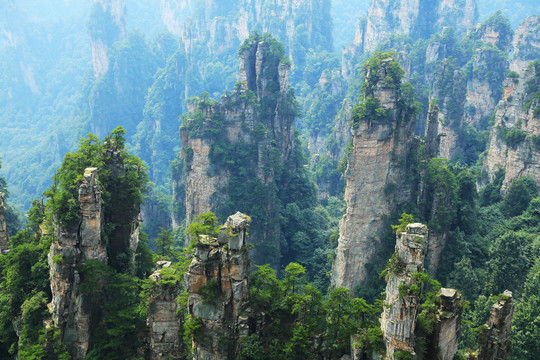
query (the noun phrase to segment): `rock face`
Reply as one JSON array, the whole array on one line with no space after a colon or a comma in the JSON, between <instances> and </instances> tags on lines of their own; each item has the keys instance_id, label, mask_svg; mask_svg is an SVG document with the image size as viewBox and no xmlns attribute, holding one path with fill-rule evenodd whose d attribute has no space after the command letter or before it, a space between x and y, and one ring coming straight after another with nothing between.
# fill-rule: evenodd
<instances>
[{"instance_id":1,"label":"rock face","mask_svg":"<svg viewBox=\"0 0 540 360\"><path fill-rule=\"evenodd\" d=\"M245 204L245 189L239 186L250 188L259 193L257 206L263 204L264 215L259 214L254 220L250 240L257 245L267 246L263 254L255 253L255 262L276 263L279 255L280 229L277 219L275 184L277 180L275 174L276 166L283 166L290 171L295 172L294 151L294 118L296 114L294 97L288 87L289 66L275 54L275 44L261 39L248 41L241 49L240 82L233 93L222 97L222 102L201 99L189 105L190 113L180 128L185 162L186 224L202 213L212 211L221 218L232 210L229 205L242 203L240 210L248 212L254 204ZM263 261L257 254L265 257Z\"/></svg>"},{"instance_id":2,"label":"rock face","mask_svg":"<svg viewBox=\"0 0 540 360\"><path fill-rule=\"evenodd\" d=\"M162 18L169 30L174 34L181 35L186 46L186 53L190 53L194 43L206 39L210 55L237 48L249 35L251 31L267 32L271 33L284 43L287 48L293 48L296 36L305 31L307 36L307 44L306 49L319 45L329 50L332 48L331 31L330 2L322 0L294 1L290 0L278 0L271 3L258 0L236 0L226 1L206 0L203 10L196 9L191 0L161 0ZM192 18L188 20L186 14Z\"/></svg>"},{"instance_id":3,"label":"rock face","mask_svg":"<svg viewBox=\"0 0 540 360\"><path fill-rule=\"evenodd\" d=\"M528 17L521 23L516 31L513 41L513 45L514 53L511 61L510 68L513 71L520 73L529 65L530 61L539 60L540 58L540 16L532 15Z\"/></svg>"},{"instance_id":4,"label":"rock face","mask_svg":"<svg viewBox=\"0 0 540 360\"><path fill-rule=\"evenodd\" d=\"M440 309L437 315L437 321L435 325L433 339L431 343L430 349L433 353L432 357L441 360L452 360L457 352L462 330L461 318L463 313L463 301L461 295L457 290L453 289L442 288L440 296L441 302Z\"/></svg>"},{"instance_id":5,"label":"rock face","mask_svg":"<svg viewBox=\"0 0 540 360\"><path fill-rule=\"evenodd\" d=\"M504 82L504 95L495 112L494 124L490 134L488 153L485 160L484 169L488 176L489 181L494 180L496 171L502 167L505 171L505 176L501 190L504 195L512 182L523 176L529 175L540 185L540 150L538 138L540 134L540 100L529 89L534 86L540 86L540 64L533 63L517 76L507 78Z\"/></svg>"},{"instance_id":6,"label":"rock face","mask_svg":"<svg viewBox=\"0 0 540 360\"><path fill-rule=\"evenodd\" d=\"M385 229L389 229L388 217L395 209L397 205L409 201L411 196L411 186L406 182L407 168L406 164L413 141L411 116L404 115L398 107L398 97L396 89L385 83L393 58L382 59L381 65L377 70L366 70L366 78L371 78L373 83L369 86L374 88L373 96L387 112L387 118L377 125L369 119L359 122L358 127L352 129L353 147L347 159L345 200L347 204L347 211L340 223L340 235L332 272L332 285L345 287L354 291L355 287L363 284L369 275L365 266L373 260Z\"/></svg>"},{"instance_id":7,"label":"rock face","mask_svg":"<svg viewBox=\"0 0 540 360\"><path fill-rule=\"evenodd\" d=\"M9 235L8 235L6 222L5 218L5 214L6 208L4 203L5 199L5 194L1 192L0 193L0 254L4 254L9 251L8 243L9 239Z\"/></svg>"},{"instance_id":8,"label":"rock face","mask_svg":"<svg viewBox=\"0 0 540 360\"><path fill-rule=\"evenodd\" d=\"M512 321L514 310L514 303L511 291L506 290L497 303L492 306L490 318L484 329L479 336L479 345L478 360L505 360L509 358L510 352L510 337Z\"/></svg>"},{"instance_id":9,"label":"rock face","mask_svg":"<svg viewBox=\"0 0 540 360\"><path fill-rule=\"evenodd\" d=\"M180 292L181 286L178 282L162 284L159 283L163 278L162 269L171 269L171 262L165 261L159 261L157 264L157 270L149 277L155 282L156 290L149 300L147 315L147 325L150 329L148 345L149 345L150 359L155 360L170 358L180 358L185 349L180 334L183 330L183 311L179 309L177 298ZM176 270L173 270L175 276Z\"/></svg>"},{"instance_id":10,"label":"rock face","mask_svg":"<svg viewBox=\"0 0 540 360\"><path fill-rule=\"evenodd\" d=\"M102 225L101 193L97 180L97 168L87 168L84 173L84 180L79 189L79 197L81 218L77 227L65 229L61 226L56 226L55 231L56 240L51 246L48 258L50 270L52 300L50 308L55 326L61 330L63 335L62 342L66 345L71 356L75 359L83 359L90 348L91 328L94 313L99 305L99 300L85 293L81 289L82 278L78 268L88 260L95 260L104 264L107 260L106 243L101 239Z\"/></svg>"},{"instance_id":11,"label":"rock face","mask_svg":"<svg viewBox=\"0 0 540 360\"><path fill-rule=\"evenodd\" d=\"M250 263L246 239L250 221L249 217L238 212L228 218L226 223L221 229L217 239L206 236L200 236L197 242L195 255L185 275L185 287L189 294L188 305L188 311L191 316L202 325L193 336L193 360L234 359L239 357L239 337L248 334L248 278L250 270Z\"/></svg>"},{"instance_id":12,"label":"rock face","mask_svg":"<svg viewBox=\"0 0 540 360\"><path fill-rule=\"evenodd\" d=\"M94 75L97 77L107 72L109 68L109 62L108 51L114 42L124 39L127 33L127 22L126 9L124 0L95 0L92 10L91 19L89 25L91 37Z\"/></svg>"},{"instance_id":13,"label":"rock face","mask_svg":"<svg viewBox=\"0 0 540 360\"><path fill-rule=\"evenodd\" d=\"M396 250L390 261L386 290L386 297L384 309L381 320L381 328L384 334L384 340L386 347L386 359L394 359L394 352L404 351L414 354L414 334L417 315L419 311L419 300L421 289L414 279L413 274L424 270L423 264L427 248L428 230L425 225L417 223L407 225L405 232L398 233L396 237ZM419 291L413 290L414 285Z\"/></svg>"},{"instance_id":14,"label":"rock face","mask_svg":"<svg viewBox=\"0 0 540 360\"><path fill-rule=\"evenodd\" d=\"M84 172L83 180L78 189L79 219L65 226L55 222L55 240L51 245L48 258L52 300L49 306L54 326L61 331L62 339L73 359L83 359L92 346L92 333L101 320L103 300L96 289L104 285L98 270L112 262L124 261L120 265L129 268L129 262L122 255L131 253L133 257L138 244L139 227L138 222L138 204L133 209L122 203L121 199L125 200L127 189L121 186L107 189L111 194L108 208L103 206L101 187L97 181L98 168L87 168ZM112 178L121 177L125 174L125 166L122 162L120 152L108 150L107 157L110 161L108 169ZM105 235L105 225L113 223L117 226Z\"/></svg>"},{"instance_id":15,"label":"rock face","mask_svg":"<svg viewBox=\"0 0 540 360\"><path fill-rule=\"evenodd\" d=\"M472 0L461 1L449 0L416 0L412 1L396 0L376 0L371 2L366 20L360 22L355 38L355 46L361 48L362 52L373 51L392 34L411 36L413 39L428 38L445 26L454 26L457 32L462 34L475 24L477 17L476 3Z\"/></svg>"}]
</instances>

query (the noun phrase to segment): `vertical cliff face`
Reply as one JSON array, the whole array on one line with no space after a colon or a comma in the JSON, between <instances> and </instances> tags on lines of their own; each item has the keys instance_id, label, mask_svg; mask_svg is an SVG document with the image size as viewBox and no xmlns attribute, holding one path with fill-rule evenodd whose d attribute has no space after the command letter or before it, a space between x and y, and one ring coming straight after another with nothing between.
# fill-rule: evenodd
<instances>
[{"instance_id":1,"label":"vertical cliff face","mask_svg":"<svg viewBox=\"0 0 540 360\"><path fill-rule=\"evenodd\" d=\"M200 321L201 326L193 336L193 358L198 360L229 359L239 358L239 338L248 333L248 279L250 268L250 262L247 247L247 232L250 222L250 218L243 214L237 213L228 218L226 223L221 229L217 239L202 235L196 240L196 250L195 255L185 276L185 288L189 292L188 311L192 317L192 321Z\"/></svg>"},{"instance_id":2,"label":"vertical cliff face","mask_svg":"<svg viewBox=\"0 0 540 360\"><path fill-rule=\"evenodd\" d=\"M68 347L68 351L74 359L83 359L90 347L92 325L95 320L94 315L99 306L99 299L90 296L81 289L81 284L84 280L79 271L79 266L90 260L94 260L104 264L107 260L106 243L101 239L102 223L101 193L97 180L97 168L87 168L84 173L84 182L79 186L80 222L70 229L66 229L61 226L55 226L55 240L51 246L48 258L52 297L50 308L55 326L61 330L63 335L62 342Z\"/></svg>"},{"instance_id":3,"label":"vertical cliff face","mask_svg":"<svg viewBox=\"0 0 540 360\"><path fill-rule=\"evenodd\" d=\"M488 152L485 160L484 167L490 181L494 180L496 171L501 167L506 170L501 192L505 193L512 182L525 175L530 175L540 186L540 174L539 145L538 136L540 136L540 100L537 89L540 84L540 64L537 62L532 64L521 73L512 73L504 82L504 97L499 104L495 113L494 124L490 134Z\"/></svg>"},{"instance_id":4,"label":"vertical cliff face","mask_svg":"<svg viewBox=\"0 0 540 360\"><path fill-rule=\"evenodd\" d=\"M186 223L190 223L193 218L205 212L212 211L222 218L239 207L242 211L254 214L254 221L250 239L257 247L255 255L256 262L278 262L280 229L277 219L277 201L275 188L282 170L295 172L294 151L294 118L297 112L294 97L288 88L288 74L289 68L279 50L279 46L272 38L248 40L240 50L240 83L232 94L224 95L221 103L202 98L189 106L190 113L181 128L181 133L185 163ZM246 201L245 192L253 192L254 196Z\"/></svg>"},{"instance_id":5,"label":"vertical cliff face","mask_svg":"<svg viewBox=\"0 0 540 360\"><path fill-rule=\"evenodd\" d=\"M390 262L387 281L385 305L381 320L381 328L384 334L384 340L386 347L386 359L394 359L394 353L402 351L414 353L414 334L419 306L421 287L414 278L414 273L424 271L423 264L427 248L428 234L427 226L416 223L407 225L406 232L398 233L396 239L396 250Z\"/></svg>"},{"instance_id":6,"label":"vertical cliff face","mask_svg":"<svg viewBox=\"0 0 540 360\"><path fill-rule=\"evenodd\" d=\"M9 236L7 232L7 226L5 217L6 207L4 202L5 200L5 194L1 192L0 193L0 254L3 254L9 251L8 240L9 242Z\"/></svg>"},{"instance_id":7,"label":"vertical cliff face","mask_svg":"<svg viewBox=\"0 0 540 360\"><path fill-rule=\"evenodd\" d=\"M109 68L109 62L108 51L114 42L125 38L127 31L127 21L126 10L124 0L97 0L93 3L92 12L90 17L89 28L91 37L94 75L97 77L107 72Z\"/></svg>"},{"instance_id":8,"label":"vertical cliff face","mask_svg":"<svg viewBox=\"0 0 540 360\"><path fill-rule=\"evenodd\" d=\"M138 224L139 204L134 198L140 196L138 181L146 178L135 179L143 170L133 163L127 165L121 151L105 150L104 177L98 183L98 168L87 168L84 172L82 182L79 186L76 199L79 206L78 217L70 220L60 221L59 214L55 212L54 231L55 239L51 246L48 256L49 271L52 300L49 306L54 326L61 331L62 340L73 359L83 359L92 348L93 332L103 320L103 310L105 279L109 266L118 271L126 273L133 270L134 256L138 243L139 228ZM101 184L105 184L106 197L101 197L104 189Z\"/></svg>"},{"instance_id":9,"label":"vertical cliff face","mask_svg":"<svg viewBox=\"0 0 540 360\"><path fill-rule=\"evenodd\" d=\"M511 60L510 69L519 73L521 73L528 65L532 61L540 59L540 16L532 15L528 17L521 23L516 31L513 41L513 47L514 53Z\"/></svg>"},{"instance_id":10,"label":"vertical cliff face","mask_svg":"<svg viewBox=\"0 0 540 360\"><path fill-rule=\"evenodd\" d=\"M442 288L440 295L441 304L437 316L437 321L435 325L433 339L429 348L433 351L433 357L442 360L452 360L457 352L462 330L462 325L461 320L463 312L464 301L462 299L461 295L457 290L453 289Z\"/></svg>"},{"instance_id":11,"label":"vertical cliff face","mask_svg":"<svg viewBox=\"0 0 540 360\"><path fill-rule=\"evenodd\" d=\"M343 286L353 290L358 285L362 285L369 275L365 266L373 260L377 250L381 245L383 232L389 228L388 218L399 204L409 201L411 196L411 185L407 181L407 161L413 141L413 115L404 106L398 94L401 78L394 85L387 81L392 77L392 72L400 66L389 56L382 53L378 66L366 66L367 89L371 89L369 94L365 94L363 103L353 110L352 150L347 156L347 169L345 173L346 182L345 199L347 203L347 211L340 223L340 235L332 275L332 283L336 286ZM380 107L375 111L367 111L371 106ZM357 119L355 114L360 114L361 120ZM379 118L381 113L385 114L383 119Z\"/></svg>"},{"instance_id":12,"label":"vertical cliff face","mask_svg":"<svg viewBox=\"0 0 540 360\"><path fill-rule=\"evenodd\" d=\"M467 92L464 107L465 107L464 120L465 124L473 126L477 129L487 129L489 114L492 114L501 97L500 85L507 73L509 65L507 55L512 45L513 32L507 20L497 13L490 18L490 19L471 30L468 37L483 45L477 46L470 63L467 85Z\"/></svg>"},{"instance_id":13,"label":"vertical cliff face","mask_svg":"<svg viewBox=\"0 0 540 360\"><path fill-rule=\"evenodd\" d=\"M399 0L377 0L371 2L366 21L360 24L354 44L366 51L372 51L392 34L407 35L414 39L427 38L445 26L453 26L458 33L462 34L475 24L477 18L476 3L472 0L460 1L446 0L431 1L427 0L403 1Z\"/></svg>"},{"instance_id":14,"label":"vertical cliff face","mask_svg":"<svg viewBox=\"0 0 540 360\"><path fill-rule=\"evenodd\" d=\"M153 281L156 289L149 301L147 316L147 325L149 328L149 339L148 343L151 360L156 360L170 358L180 358L185 350L180 334L183 329L183 310L179 309L179 305L177 299L181 286L178 282L169 280L166 275L162 274L163 269L168 269L172 270L172 275L175 276L177 271L171 268L171 262L165 261L157 261L157 270L149 277Z\"/></svg>"},{"instance_id":15,"label":"vertical cliff face","mask_svg":"<svg viewBox=\"0 0 540 360\"><path fill-rule=\"evenodd\" d=\"M484 328L479 335L479 345L478 360L504 360L509 358L510 354L510 337L512 321L514 310L514 305L512 292L506 290L498 301L492 306L490 318Z\"/></svg>"}]
</instances>

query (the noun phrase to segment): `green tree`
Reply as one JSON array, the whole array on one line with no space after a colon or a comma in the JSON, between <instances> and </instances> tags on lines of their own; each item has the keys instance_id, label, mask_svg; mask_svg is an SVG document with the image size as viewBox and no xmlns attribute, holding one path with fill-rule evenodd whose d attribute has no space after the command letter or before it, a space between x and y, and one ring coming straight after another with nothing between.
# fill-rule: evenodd
<instances>
[{"instance_id":1,"label":"green tree","mask_svg":"<svg viewBox=\"0 0 540 360\"><path fill-rule=\"evenodd\" d=\"M501 205L501 210L505 216L510 217L520 215L527 207L532 199L538 195L538 191L536 183L530 176L523 176L512 183L505 198Z\"/></svg>"},{"instance_id":2,"label":"green tree","mask_svg":"<svg viewBox=\"0 0 540 360\"><path fill-rule=\"evenodd\" d=\"M161 259L169 259L173 256L172 249L174 242L174 237L170 229L166 229L160 228L160 233L158 234L158 238L155 239L155 243L156 249L161 257Z\"/></svg>"}]
</instances>

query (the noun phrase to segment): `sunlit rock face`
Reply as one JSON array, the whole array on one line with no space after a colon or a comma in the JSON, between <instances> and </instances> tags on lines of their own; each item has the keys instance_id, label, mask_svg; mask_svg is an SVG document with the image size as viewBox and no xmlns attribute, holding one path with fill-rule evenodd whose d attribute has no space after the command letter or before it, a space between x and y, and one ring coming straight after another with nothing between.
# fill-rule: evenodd
<instances>
[{"instance_id":1,"label":"sunlit rock face","mask_svg":"<svg viewBox=\"0 0 540 360\"><path fill-rule=\"evenodd\" d=\"M540 60L540 16L535 15L531 15L522 22L517 29L513 41L513 55L511 59L510 68L513 71L520 73L528 66L531 61Z\"/></svg>"},{"instance_id":2,"label":"sunlit rock face","mask_svg":"<svg viewBox=\"0 0 540 360\"><path fill-rule=\"evenodd\" d=\"M534 99L532 94L526 89L533 84L540 84L540 66L532 64L520 73L515 73L503 82L504 92L503 98L498 105L495 113L493 126L490 133L488 149L483 168L487 175L487 180L492 181L498 169L501 168L505 170L505 176L501 191L504 195L512 183L520 177L528 175L532 177L540 187L540 148L537 138L540 134L540 103L538 99Z\"/></svg>"},{"instance_id":3,"label":"sunlit rock face","mask_svg":"<svg viewBox=\"0 0 540 360\"><path fill-rule=\"evenodd\" d=\"M347 204L347 211L340 223L340 235L332 272L332 285L345 287L354 291L355 287L364 284L369 275L365 266L372 261L382 243L382 236L389 227L388 218L399 204L409 201L411 196L411 187L407 180L407 159L413 143L413 121L402 114L398 108L397 90L385 84L384 80L387 76L392 58L382 60L382 64L376 72L373 97L379 101L382 107L388 111L388 118L378 124L372 124L368 121L361 121L356 128L352 128L352 150L347 156L345 200ZM368 70L366 78L372 77Z\"/></svg>"},{"instance_id":4,"label":"sunlit rock face","mask_svg":"<svg viewBox=\"0 0 540 360\"><path fill-rule=\"evenodd\" d=\"M381 328L384 334L384 340L386 347L386 359L394 359L394 351L407 351L414 354L414 334L420 303L420 292L412 290L412 286L422 286L415 282L413 277L416 272L423 272L428 239L428 230L425 225L417 223L407 225L406 232L401 232L396 235L396 249L389 266L387 280L385 305L381 320Z\"/></svg>"},{"instance_id":5,"label":"sunlit rock face","mask_svg":"<svg viewBox=\"0 0 540 360\"><path fill-rule=\"evenodd\" d=\"M192 321L200 321L201 326L193 338L193 360L199 360L238 359L240 347L239 340L241 336L248 335L249 328L248 289L248 279L250 271L250 260L247 245L247 232L251 218L239 212L229 217L220 231L217 239L203 234L198 239L193 239L196 243L195 255L185 275L184 286L189 295L188 304L188 312L192 317Z\"/></svg>"}]
</instances>

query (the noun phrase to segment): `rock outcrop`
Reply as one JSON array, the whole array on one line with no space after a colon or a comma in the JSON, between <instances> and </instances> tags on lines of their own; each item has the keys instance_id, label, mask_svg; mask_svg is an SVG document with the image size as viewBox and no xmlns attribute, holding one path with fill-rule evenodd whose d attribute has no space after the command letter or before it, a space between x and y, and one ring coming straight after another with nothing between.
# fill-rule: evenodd
<instances>
[{"instance_id":1,"label":"rock outcrop","mask_svg":"<svg viewBox=\"0 0 540 360\"><path fill-rule=\"evenodd\" d=\"M453 360L458 348L462 330L462 324L461 320L463 312L463 308L464 302L461 295L457 290L453 289L442 288L440 295L441 305L437 317L437 321L434 326L433 340L430 345L431 354L431 358L435 358L441 360Z\"/></svg>"},{"instance_id":2,"label":"rock outcrop","mask_svg":"<svg viewBox=\"0 0 540 360\"><path fill-rule=\"evenodd\" d=\"M510 65L510 70L520 73L524 71L532 60L540 60L540 16L535 15L531 15L522 22L517 29L513 41L513 49L514 51Z\"/></svg>"},{"instance_id":3,"label":"rock outcrop","mask_svg":"<svg viewBox=\"0 0 540 360\"><path fill-rule=\"evenodd\" d=\"M514 307L512 292L506 290L500 297L500 299L492 306L490 318L484 328L479 335L478 341L479 345L478 360L505 360L509 358L510 354L510 337Z\"/></svg>"},{"instance_id":4,"label":"rock outcrop","mask_svg":"<svg viewBox=\"0 0 540 360\"><path fill-rule=\"evenodd\" d=\"M373 51L393 34L400 35L407 35L414 39L427 38L446 26L453 26L459 34L463 34L476 23L477 16L476 3L472 0L461 1L449 0L416 0L412 1L396 0L376 0L371 2L366 19L359 22L355 38L354 46L360 48L362 52Z\"/></svg>"},{"instance_id":5,"label":"rock outcrop","mask_svg":"<svg viewBox=\"0 0 540 360\"><path fill-rule=\"evenodd\" d=\"M0 254L4 254L9 251L9 244L8 246L9 236L7 230L7 225L5 217L6 208L5 203L5 194L1 192L0 193Z\"/></svg>"},{"instance_id":6,"label":"rock outcrop","mask_svg":"<svg viewBox=\"0 0 540 360\"><path fill-rule=\"evenodd\" d=\"M391 67L399 66L391 56L381 59L379 68L366 68L366 79L370 79L366 87L373 88L373 93L365 97L364 101L377 102L386 114L385 120L372 118L368 115L365 119L352 126L352 150L347 156L346 182L345 199L347 203L347 211L340 223L340 235L332 272L332 285L341 286L354 290L356 286L363 285L369 275L365 266L373 261L377 250L381 245L384 230L389 229L388 218L395 210L397 205L409 201L411 197L411 185L407 181L407 162L413 143L413 116L398 105L398 92L395 86L386 82Z\"/></svg>"},{"instance_id":7,"label":"rock outcrop","mask_svg":"<svg viewBox=\"0 0 540 360\"><path fill-rule=\"evenodd\" d=\"M120 151L106 150L108 176L114 179L107 190L110 195L106 207L102 195L102 189L98 179L98 168L87 168L84 172L83 179L78 189L79 218L65 223L54 220L54 240L49 251L48 259L52 300L49 307L54 326L61 331L62 341L67 347L70 355L73 359L83 359L91 349L93 333L102 319L104 276L109 265L118 270L126 272L132 271L135 252L138 245L139 225L138 216L140 209L138 203L131 203L127 200L134 189L125 187L126 172L131 170L123 162Z\"/></svg>"},{"instance_id":8,"label":"rock outcrop","mask_svg":"<svg viewBox=\"0 0 540 360\"><path fill-rule=\"evenodd\" d=\"M494 123L490 135L487 155L485 159L484 168L490 182L494 180L496 171L500 168L505 169L505 177L500 192L505 193L514 181L523 176L530 175L540 187L540 143L539 139L540 133L540 99L537 92L532 92L532 88L540 86L540 63L533 63L521 73L512 73L504 82L504 95L495 112Z\"/></svg>"},{"instance_id":9,"label":"rock outcrop","mask_svg":"<svg viewBox=\"0 0 540 360\"><path fill-rule=\"evenodd\" d=\"M188 305L188 311L192 318L191 321L199 321L201 325L193 335L193 360L233 359L238 358L240 345L239 338L243 335L248 335L249 328L248 321L249 317L247 296L248 292L248 278L250 270L250 263L246 239L250 221L249 217L238 212L228 218L226 223L220 230L218 238L202 235L196 240L196 248L195 255L185 275L185 287L189 294Z\"/></svg>"},{"instance_id":10,"label":"rock outcrop","mask_svg":"<svg viewBox=\"0 0 540 360\"><path fill-rule=\"evenodd\" d=\"M124 39L127 33L127 22L126 9L124 0L96 0L93 5L91 17L89 24L92 46L93 64L94 76L97 77L106 73L109 68L109 59L108 52L113 43Z\"/></svg>"},{"instance_id":11,"label":"rock outcrop","mask_svg":"<svg viewBox=\"0 0 540 360\"><path fill-rule=\"evenodd\" d=\"M233 211L232 206L240 206L241 211L255 213L250 239L256 246L254 258L257 263L275 263L279 260L280 228L277 215L275 185L277 181L275 168L283 166L290 172L295 172L294 145L294 119L296 115L294 96L288 87L289 66L284 58L279 55L279 45L272 39L253 38L247 41L240 50L240 82L233 93L223 96L221 102L205 99L201 99L189 105L190 113L180 128L186 166L185 177L186 211L186 224L202 213L212 211L220 218ZM257 191L256 204L245 200L245 191Z\"/></svg>"},{"instance_id":12,"label":"rock outcrop","mask_svg":"<svg viewBox=\"0 0 540 360\"><path fill-rule=\"evenodd\" d=\"M80 222L68 229L60 225L55 226L55 240L52 245L49 253L48 260L51 283L52 301L49 306L54 324L62 333L62 341L68 348L69 352L73 359L83 359L89 350L91 335L92 325L95 320L93 316L99 305L99 300L81 289L81 283L85 281L79 267L90 259L105 264L107 260L106 243L101 239L102 225L101 191L97 181L97 168L87 168L84 173L84 182L79 186Z\"/></svg>"},{"instance_id":13,"label":"rock outcrop","mask_svg":"<svg viewBox=\"0 0 540 360\"><path fill-rule=\"evenodd\" d=\"M407 352L414 355L414 336L416 321L420 306L421 284L417 284L413 274L424 271L424 259L426 254L428 237L428 230L425 225L417 223L407 225L406 232L398 233L396 237L396 250L389 263L387 280L385 305L381 320L381 328L384 334L384 340L386 347L386 359L394 359L394 352Z\"/></svg>"},{"instance_id":14,"label":"rock outcrop","mask_svg":"<svg viewBox=\"0 0 540 360\"><path fill-rule=\"evenodd\" d=\"M185 349L180 335L183 330L184 314L183 310L179 308L177 298L180 294L181 284L175 279L170 279L171 276L175 278L177 270L171 268L171 262L167 261L157 261L157 269L150 277L156 288L149 300L147 315L147 325L149 328L149 339L148 343L150 356L150 360L157 360L171 358L177 359L181 357ZM163 269L169 269L171 274L162 274Z\"/></svg>"}]
</instances>

